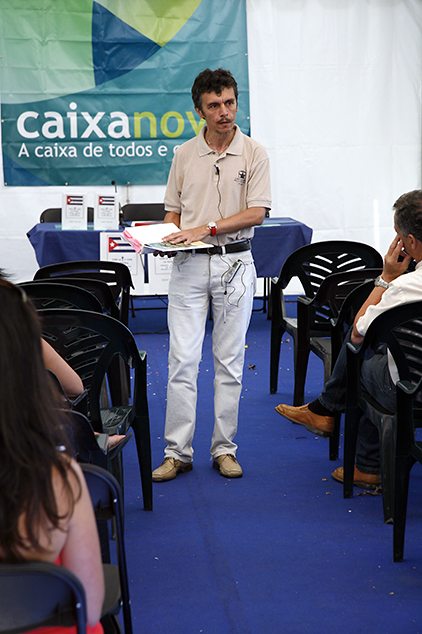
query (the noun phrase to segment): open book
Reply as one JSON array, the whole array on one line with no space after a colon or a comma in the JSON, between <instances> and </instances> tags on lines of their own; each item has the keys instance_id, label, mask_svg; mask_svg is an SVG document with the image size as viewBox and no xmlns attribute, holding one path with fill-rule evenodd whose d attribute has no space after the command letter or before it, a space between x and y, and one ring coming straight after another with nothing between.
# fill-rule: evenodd
<instances>
[{"instance_id":1,"label":"open book","mask_svg":"<svg viewBox=\"0 0 422 634\"><path fill-rule=\"evenodd\" d=\"M123 231L122 235L138 253L150 253L156 251L168 252L172 251L208 248L212 246L201 241L193 242L187 246L183 243L173 244L162 240L163 237L179 231L179 228L173 223L153 223L155 224L140 225L127 228Z\"/></svg>"}]
</instances>

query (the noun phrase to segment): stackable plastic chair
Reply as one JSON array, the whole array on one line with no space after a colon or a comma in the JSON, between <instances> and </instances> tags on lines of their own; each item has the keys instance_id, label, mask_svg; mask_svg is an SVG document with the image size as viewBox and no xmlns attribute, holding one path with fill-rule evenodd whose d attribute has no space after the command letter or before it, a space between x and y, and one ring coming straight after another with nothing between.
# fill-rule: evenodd
<instances>
[{"instance_id":1,"label":"stackable plastic chair","mask_svg":"<svg viewBox=\"0 0 422 634\"><path fill-rule=\"evenodd\" d=\"M84 279L90 279L103 281L108 285L111 291L115 302L118 307L118 318L126 325L128 325L129 306L130 296L130 288L134 288L129 268L124 264L120 262L93 260L87 261L73 261L54 264L40 268L34 275L34 280L38 280L48 278L54 278L57 282L60 277L69 279L73 278L77 280ZM85 287L83 282L79 283Z\"/></svg>"},{"instance_id":2,"label":"stackable plastic chair","mask_svg":"<svg viewBox=\"0 0 422 634\"><path fill-rule=\"evenodd\" d=\"M166 214L163 203L129 203L124 205L123 205L121 210L123 222L128 222L140 220L147 220L159 221L163 220Z\"/></svg>"},{"instance_id":3,"label":"stackable plastic chair","mask_svg":"<svg viewBox=\"0 0 422 634\"><path fill-rule=\"evenodd\" d=\"M374 288L372 279L361 284L349 293L343 302L337 317L331 319L331 334L330 338L331 342L332 368L334 366L347 333L353 324L356 314ZM338 460L341 419L341 413L336 412L334 416L334 425L333 432L329 440L329 460Z\"/></svg>"},{"instance_id":4,"label":"stackable plastic chair","mask_svg":"<svg viewBox=\"0 0 422 634\"><path fill-rule=\"evenodd\" d=\"M62 208L46 208L40 215L39 222L42 223L46 222L55 223L61 223L62 219ZM87 207L87 218L89 223L93 223L94 219L94 211L93 207Z\"/></svg>"},{"instance_id":5,"label":"stackable plastic chair","mask_svg":"<svg viewBox=\"0 0 422 634\"><path fill-rule=\"evenodd\" d=\"M93 261L75 261L53 264L41 268L34 274L34 281L42 280L56 282L61 281L68 284L72 284L82 287L94 294L101 303L104 312L119 320L127 326L129 315L130 289L133 285L132 279L129 268L124 264L119 262L91 260ZM116 379L111 388L112 392L120 386L123 392L115 397L122 399L122 402L127 402L130 394L129 375L125 377L120 363L113 363L108 372L116 374Z\"/></svg>"},{"instance_id":6,"label":"stackable plastic chair","mask_svg":"<svg viewBox=\"0 0 422 634\"><path fill-rule=\"evenodd\" d=\"M329 275L360 270L366 268L382 268L383 260L381 256L372 246L352 241L326 241L303 246L292 253L284 263L277 281L272 281L270 300L272 316L271 328L270 375L270 393L277 393L279 362L282 337L285 331L292 336L294 352L295 385L294 406L303 405L303 393L302 384L306 375L307 361L309 354L308 348L302 350L298 343L299 338L298 319L286 317L283 291L294 276L299 279L308 302L314 298L324 281ZM310 308L308 320L308 337L330 337L330 318L337 316L331 309L326 312L322 311L322 302L317 309Z\"/></svg>"},{"instance_id":7,"label":"stackable plastic chair","mask_svg":"<svg viewBox=\"0 0 422 634\"><path fill-rule=\"evenodd\" d=\"M145 509L152 510L152 478L150 433L147 394L147 361L146 352L138 350L134 337L125 325L109 316L92 312L70 309L49 309L37 311L41 318L43 338L52 346L79 375L88 393L88 417L95 432L114 434L126 434L131 426L136 441ZM125 368L133 370L134 378L133 391L133 404L128 404L117 399L118 390L110 391L111 405L107 407L102 407L102 386L104 379L108 382L118 380L115 374L109 376L108 371L112 359L120 359ZM123 471L120 465L117 473L119 481L123 486ZM127 375L123 371L122 378Z\"/></svg>"},{"instance_id":8,"label":"stackable plastic chair","mask_svg":"<svg viewBox=\"0 0 422 634\"><path fill-rule=\"evenodd\" d=\"M384 518L384 522L391 523L394 519L394 557L397 561L402 558L406 515L407 486L411 467L421 455L419 446L414 440L414 427L422 426L421 380L422 375L422 300L397 306L379 315L370 325L361 345L357 348L351 343L347 343L347 385L344 448L344 480L343 489L345 498L353 497L353 474L359 421L363 411L379 430L381 455L381 472ZM360 380L361 363L381 346L387 347L393 357L397 367L400 380L397 387L397 400L396 413L388 412L362 388ZM397 445L397 460L398 468L395 474L396 436L398 440Z\"/></svg>"},{"instance_id":9,"label":"stackable plastic chair","mask_svg":"<svg viewBox=\"0 0 422 634\"><path fill-rule=\"evenodd\" d=\"M78 288L80 288L91 293L97 299L101 306L102 312L111 316L117 319L120 319L120 315L119 306L115 300L111 289L106 282L98 279L75 277L41 277L36 275L32 283L51 284L64 284Z\"/></svg>"},{"instance_id":10,"label":"stackable plastic chair","mask_svg":"<svg viewBox=\"0 0 422 634\"><path fill-rule=\"evenodd\" d=\"M298 351L295 369L294 398L294 403L301 405L304 401L304 392L309 355L312 351L323 361L324 373L324 384L329 378L336 359L332 352L332 346L330 320L337 317L342 305L349 293L366 281L373 280L382 273L382 269L363 268L363 269L334 273L325 278L313 299L305 297L298 297L297 304L297 347ZM323 335L313 334L316 323L321 325L326 320L328 327L327 332Z\"/></svg>"},{"instance_id":11,"label":"stackable plastic chair","mask_svg":"<svg viewBox=\"0 0 422 634\"><path fill-rule=\"evenodd\" d=\"M75 308L97 312L103 312L103 308L99 300L89 291L84 288L64 283L57 281L53 283L45 283L41 281L34 281L19 283L18 286L23 289L30 298L37 309L50 308Z\"/></svg>"}]
</instances>

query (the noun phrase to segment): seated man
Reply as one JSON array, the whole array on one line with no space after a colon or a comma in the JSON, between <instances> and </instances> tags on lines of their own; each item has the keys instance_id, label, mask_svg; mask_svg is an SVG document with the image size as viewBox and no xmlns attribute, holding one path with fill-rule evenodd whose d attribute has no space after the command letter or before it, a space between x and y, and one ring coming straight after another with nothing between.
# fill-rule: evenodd
<instances>
[{"instance_id":1,"label":"seated man","mask_svg":"<svg viewBox=\"0 0 422 634\"><path fill-rule=\"evenodd\" d=\"M422 300L422 190L415 190L401 196L394 204L394 226L396 235L384 259L383 273L375 281L373 290L356 315L353 328L344 342L331 376L316 400L304 406L296 407L280 404L275 408L278 413L295 423L303 425L308 431L323 437L330 437L334 424L334 413L344 411L346 392L346 344L350 339L356 346L361 343L370 323L382 312L400 304ZM397 369L390 355L384 351L380 351L362 363L361 380L368 393L389 411L394 412L396 405L396 394L395 385L398 380ZM381 484L379 441L378 430L365 415L362 415L359 425L354 476L354 484L365 489L373 489ZM343 483L343 466L334 471L332 475L335 480ZM417 262L415 270L404 275L412 258Z\"/></svg>"}]
</instances>

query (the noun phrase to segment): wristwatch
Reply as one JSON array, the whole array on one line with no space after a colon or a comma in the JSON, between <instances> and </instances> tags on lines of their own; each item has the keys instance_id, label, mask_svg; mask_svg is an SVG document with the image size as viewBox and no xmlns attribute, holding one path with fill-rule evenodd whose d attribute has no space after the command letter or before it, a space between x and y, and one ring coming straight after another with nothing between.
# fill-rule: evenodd
<instances>
[{"instance_id":1,"label":"wristwatch","mask_svg":"<svg viewBox=\"0 0 422 634\"><path fill-rule=\"evenodd\" d=\"M380 274L375 280L374 282L374 286L377 287L381 287L385 289L388 289L389 287L389 283L384 280Z\"/></svg>"},{"instance_id":2,"label":"wristwatch","mask_svg":"<svg viewBox=\"0 0 422 634\"><path fill-rule=\"evenodd\" d=\"M214 237L216 234L217 229L217 225L216 222L212 222L214 221L207 223L207 227L210 229L210 233L211 237Z\"/></svg>"}]
</instances>

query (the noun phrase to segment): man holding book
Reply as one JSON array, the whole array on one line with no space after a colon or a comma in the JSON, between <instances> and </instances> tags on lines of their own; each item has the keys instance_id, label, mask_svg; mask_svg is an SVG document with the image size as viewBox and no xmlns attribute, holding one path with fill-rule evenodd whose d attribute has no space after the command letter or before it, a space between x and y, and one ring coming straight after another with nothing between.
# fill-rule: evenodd
<instances>
[{"instance_id":1,"label":"man holding book","mask_svg":"<svg viewBox=\"0 0 422 634\"><path fill-rule=\"evenodd\" d=\"M192 443L196 421L197 377L210 301L213 315L214 397L214 429L210 449L214 467L225 477L242 477L242 470L236 459L237 444L233 443L237 428L239 402L242 384L246 332L249 324L255 290L256 276L250 245L254 225L262 224L266 212L271 206L268 156L263 146L243 134L235 123L238 106L238 90L236 81L229 71L206 69L197 76L192 88L192 96L196 112L206 123L199 135L180 146L175 153L165 195L166 222L174 223L179 229L162 238L172 244L183 243L188 247L194 242L203 241L211 246L207 249L189 249L176 253L169 288L168 320L170 335L169 370L165 432L165 461L153 473L153 481L166 481L192 469L193 451Z\"/></svg>"}]
</instances>

